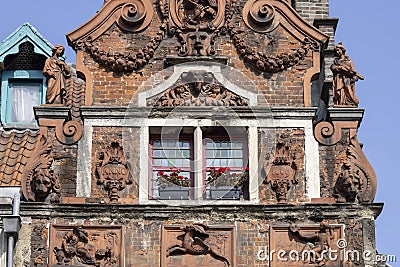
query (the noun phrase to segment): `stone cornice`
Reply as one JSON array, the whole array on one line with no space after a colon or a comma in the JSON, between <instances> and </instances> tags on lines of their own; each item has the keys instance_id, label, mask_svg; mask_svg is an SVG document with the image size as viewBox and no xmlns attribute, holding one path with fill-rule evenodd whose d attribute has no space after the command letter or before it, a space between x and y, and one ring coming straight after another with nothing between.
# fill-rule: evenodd
<instances>
[{"instance_id":1,"label":"stone cornice","mask_svg":"<svg viewBox=\"0 0 400 267\"><path fill-rule=\"evenodd\" d=\"M234 205L230 204L185 206L171 206L159 204L149 205L132 205L120 204L116 205L102 204L63 204L47 205L43 203L27 203L25 202L21 204L20 215L24 217L41 218L68 218L83 219L108 218L115 219L128 218L154 220L175 220L179 219L194 220L202 219L225 220L277 219L282 217L291 218L294 220L326 218L334 219L363 217L361 218L377 218L380 214L383 208L383 203L363 204L358 205L354 204L337 204L329 205L325 204L285 205L261 205L241 203Z\"/></svg>"}]
</instances>

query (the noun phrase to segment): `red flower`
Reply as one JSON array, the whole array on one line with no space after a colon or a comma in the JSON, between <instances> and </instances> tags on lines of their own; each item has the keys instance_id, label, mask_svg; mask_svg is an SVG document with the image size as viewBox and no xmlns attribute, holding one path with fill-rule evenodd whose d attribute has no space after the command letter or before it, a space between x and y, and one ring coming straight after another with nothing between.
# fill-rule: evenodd
<instances>
[{"instance_id":1,"label":"red flower","mask_svg":"<svg viewBox=\"0 0 400 267\"><path fill-rule=\"evenodd\" d=\"M160 176L164 175L164 171L160 171L156 174Z\"/></svg>"},{"instance_id":2,"label":"red flower","mask_svg":"<svg viewBox=\"0 0 400 267\"><path fill-rule=\"evenodd\" d=\"M244 170L247 171L249 171L249 167L247 165Z\"/></svg>"},{"instance_id":3,"label":"red flower","mask_svg":"<svg viewBox=\"0 0 400 267\"><path fill-rule=\"evenodd\" d=\"M178 176L179 181L180 180L184 179L184 177L182 176Z\"/></svg>"}]
</instances>

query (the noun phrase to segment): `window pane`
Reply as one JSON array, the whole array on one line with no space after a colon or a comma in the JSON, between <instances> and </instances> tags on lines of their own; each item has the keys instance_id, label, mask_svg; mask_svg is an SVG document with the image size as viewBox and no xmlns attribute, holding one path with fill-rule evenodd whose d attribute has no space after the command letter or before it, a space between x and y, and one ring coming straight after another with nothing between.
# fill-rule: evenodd
<instances>
[{"instance_id":1,"label":"window pane","mask_svg":"<svg viewBox=\"0 0 400 267\"><path fill-rule=\"evenodd\" d=\"M40 85L12 85L12 104L11 117L11 121L16 122L24 122L31 123L35 121L33 109L34 106L40 106Z\"/></svg>"}]
</instances>

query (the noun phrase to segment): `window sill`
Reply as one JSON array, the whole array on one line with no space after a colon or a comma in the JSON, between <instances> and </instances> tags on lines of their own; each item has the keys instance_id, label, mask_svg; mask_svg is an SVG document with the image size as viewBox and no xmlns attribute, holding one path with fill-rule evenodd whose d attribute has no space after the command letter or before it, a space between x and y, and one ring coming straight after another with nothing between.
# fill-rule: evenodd
<instances>
[{"instance_id":1,"label":"window sill","mask_svg":"<svg viewBox=\"0 0 400 267\"><path fill-rule=\"evenodd\" d=\"M3 123L2 125L4 129L8 129L7 130L11 129L26 130L24 129L38 130L39 128L38 124L36 123Z\"/></svg>"},{"instance_id":2,"label":"window sill","mask_svg":"<svg viewBox=\"0 0 400 267\"><path fill-rule=\"evenodd\" d=\"M210 206L216 205L214 206L227 205L240 205L259 204L259 200L246 200L242 199L238 200L226 200L222 199L218 200L167 200L154 199L150 200L141 200L138 205L155 205L166 204L172 206L197 206L206 205Z\"/></svg>"}]
</instances>

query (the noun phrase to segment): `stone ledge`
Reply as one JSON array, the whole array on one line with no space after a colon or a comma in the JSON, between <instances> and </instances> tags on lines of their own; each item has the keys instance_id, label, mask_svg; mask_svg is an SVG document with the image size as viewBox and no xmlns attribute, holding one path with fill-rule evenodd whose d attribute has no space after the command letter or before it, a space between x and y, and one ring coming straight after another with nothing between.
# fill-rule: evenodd
<instances>
[{"instance_id":1,"label":"stone ledge","mask_svg":"<svg viewBox=\"0 0 400 267\"><path fill-rule=\"evenodd\" d=\"M238 220L261 219L290 219L346 218L377 218L383 209L383 203L363 204L332 204L334 205L322 204L288 205L251 205L247 204L227 205L216 205L194 206L177 207L165 205L131 205L121 204L117 205L101 204L61 204L47 205L43 203L32 203L22 202L20 215L35 218L81 218L85 219L94 218L127 218L156 220L161 219L166 220L187 219Z\"/></svg>"}]
</instances>

